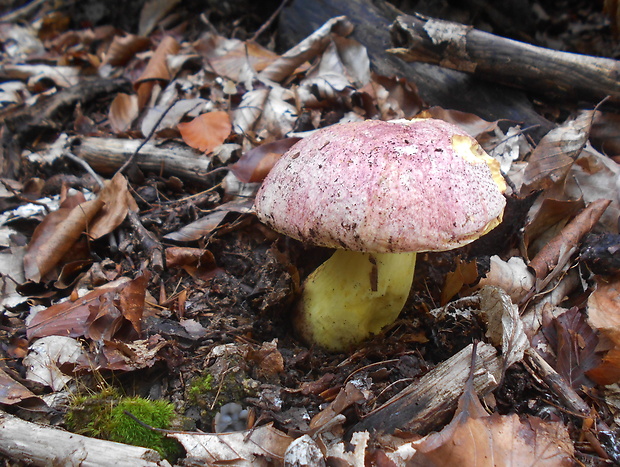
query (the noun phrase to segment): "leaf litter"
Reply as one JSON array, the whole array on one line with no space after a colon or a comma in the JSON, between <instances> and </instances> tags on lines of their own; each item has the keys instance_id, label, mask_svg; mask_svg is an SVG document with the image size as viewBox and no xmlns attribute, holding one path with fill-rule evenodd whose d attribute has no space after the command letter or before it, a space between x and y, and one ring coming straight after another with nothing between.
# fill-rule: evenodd
<instances>
[{"instance_id":1,"label":"leaf litter","mask_svg":"<svg viewBox=\"0 0 620 467\"><path fill-rule=\"evenodd\" d=\"M61 204L33 220L17 209L44 197L41 191L33 199L24 186L38 175L49 178L57 170L80 173L68 151L72 142L59 132L53 158L42 159L49 136L28 146L22 183L3 193L6 238L0 258L3 289L2 339L8 349L0 373L4 388L0 404L24 409L43 394L77 393L91 380L125 380L126 389L173 400L191 428L168 433L183 444L187 462L239 465L498 465L572 465L575 458L586 464L596 456L612 458L620 415L612 390L620 380L620 342L616 317L619 201L615 121L612 114L592 107L563 120L536 145L513 122L487 121L467 112L429 106L419 95L414 80L375 74L364 46L349 36L355 27L344 17L333 18L300 43L279 55L270 44L215 33L174 27L172 3L147 1L141 12L139 34L92 28L75 31L83 45L56 31L46 38L16 25L3 25L10 34L29 38L5 49L4 113L79 83L88 71L123 77L133 85L77 115L95 136L113 136L120 142L148 137L156 144L196 149L190 157L210 168L197 186L173 171L174 157L154 168L146 165L138 149L130 161L133 168L105 179L92 195L83 182L61 185ZM302 345L290 332L287 320L301 281L328 253L281 237L251 217L251 195L280 155L309 131L342 121L415 117L448 119L469 132L500 162L513 187L508 198L529 208L525 225L507 226L502 240L489 236L456 252L420 254L415 290L399 322L348 355L335 355ZM561 404L565 395L528 365L525 354L537 351L578 396L595 408L590 428ZM415 389L436 377L456 381L445 362L462 362L455 391L437 393L439 418L404 411L411 419L395 419L399 404L414 400L424 406L429 395ZM247 430L230 433L212 433L217 412L231 402L245 410ZM26 58L33 54L47 55L48 65L28 65ZM189 397L194 388L208 404ZM504 407L527 407L518 414ZM85 167L98 166L84 155ZM215 156L227 144L230 153Z\"/></svg>"}]
</instances>

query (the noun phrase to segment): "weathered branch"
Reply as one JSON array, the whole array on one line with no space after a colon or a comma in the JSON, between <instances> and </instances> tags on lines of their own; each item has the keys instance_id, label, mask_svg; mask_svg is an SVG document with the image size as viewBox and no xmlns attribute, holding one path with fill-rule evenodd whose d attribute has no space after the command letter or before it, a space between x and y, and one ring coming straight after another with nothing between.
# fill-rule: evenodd
<instances>
[{"instance_id":1,"label":"weathered branch","mask_svg":"<svg viewBox=\"0 0 620 467\"><path fill-rule=\"evenodd\" d=\"M150 449L92 438L64 431L60 429L28 422L4 412L0 411L0 453L10 458L36 466L65 465L79 465L83 467L93 466L130 467L138 466L147 467L170 467L170 463L160 457L158 453Z\"/></svg>"},{"instance_id":2,"label":"weathered branch","mask_svg":"<svg viewBox=\"0 0 620 467\"><path fill-rule=\"evenodd\" d=\"M553 50L528 44L487 33L459 23L418 16L402 15L391 26L392 38L396 48L389 51L404 60L429 63L464 72L507 85L564 98L583 98L597 102L609 95L612 101L620 101L620 62L615 60Z\"/></svg>"},{"instance_id":3,"label":"weathered branch","mask_svg":"<svg viewBox=\"0 0 620 467\"><path fill-rule=\"evenodd\" d=\"M153 142L148 142L140 150L135 159L135 163L141 170L177 176L181 179L204 185L208 183L206 175L209 171L210 161L207 157L187 147L172 143L164 145L158 145ZM97 172L106 175L113 175L134 153L142 141L124 139L89 137L84 137L75 140L72 150L78 156L84 160Z\"/></svg>"}]
</instances>

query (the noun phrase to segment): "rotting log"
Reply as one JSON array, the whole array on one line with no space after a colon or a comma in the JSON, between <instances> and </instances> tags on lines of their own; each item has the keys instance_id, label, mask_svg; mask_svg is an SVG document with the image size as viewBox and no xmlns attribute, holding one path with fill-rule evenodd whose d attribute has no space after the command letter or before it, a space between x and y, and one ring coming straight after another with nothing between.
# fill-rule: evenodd
<instances>
[{"instance_id":1,"label":"rotting log","mask_svg":"<svg viewBox=\"0 0 620 467\"><path fill-rule=\"evenodd\" d=\"M395 47L389 51L404 60L428 63L472 74L481 78L532 91L538 94L561 99L584 99L595 103L609 96L611 101L620 102L620 61L611 59L553 50L498 36L458 23L420 16L404 15L398 17L391 26L392 40Z\"/></svg>"},{"instance_id":2,"label":"rotting log","mask_svg":"<svg viewBox=\"0 0 620 467\"><path fill-rule=\"evenodd\" d=\"M351 36L366 47L371 63L371 68L380 75L404 77L416 84L423 99L429 104L472 113L491 121L504 119L513 122L517 122L527 127L533 127L528 134L538 140L556 125L537 113L524 92L494 83L486 82L466 73L430 64L417 62L408 63L385 51L392 48L389 26L403 13L381 0L293 0L282 12L279 23L280 35L284 47L292 46L311 33L332 17L344 15L356 26Z\"/></svg>"},{"instance_id":3,"label":"rotting log","mask_svg":"<svg viewBox=\"0 0 620 467\"><path fill-rule=\"evenodd\" d=\"M36 466L65 465L69 466L94 467L170 467L170 463L162 459L156 451L145 448L92 438L65 431L54 427L41 425L26 421L0 410L0 453L12 459Z\"/></svg>"}]
</instances>

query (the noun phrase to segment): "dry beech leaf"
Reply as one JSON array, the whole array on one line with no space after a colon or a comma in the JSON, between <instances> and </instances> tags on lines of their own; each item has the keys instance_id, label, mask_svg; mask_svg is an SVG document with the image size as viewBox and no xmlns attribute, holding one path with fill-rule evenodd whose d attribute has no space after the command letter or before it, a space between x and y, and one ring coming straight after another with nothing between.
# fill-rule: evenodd
<instances>
[{"instance_id":1,"label":"dry beech leaf","mask_svg":"<svg viewBox=\"0 0 620 467\"><path fill-rule=\"evenodd\" d=\"M464 286L474 284L478 278L478 270L476 260L463 261L460 256L455 259L455 270L448 273L446 276L441 292L440 306L443 306L449 302Z\"/></svg>"},{"instance_id":2,"label":"dry beech leaf","mask_svg":"<svg viewBox=\"0 0 620 467\"><path fill-rule=\"evenodd\" d=\"M108 114L111 128L114 133L125 133L130 129L133 122L139 114L138 102L138 98L135 94L130 95L123 93L119 93L114 99L111 104Z\"/></svg>"},{"instance_id":3,"label":"dry beech leaf","mask_svg":"<svg viewBox=\"0 0 620 467\"><path fill-rule=\"evenodd\" d=\"M144 300L148 279L143 276L139 276L133 280L126 278L107 284L92 291L77 300L59 303L39 312L27 323L27 336L29 340L52 335L59 335L73 337L88 337L96 340L118 338L128 339L137 337L144 308ZM128 324L134 331L128 329Z\"/></svg>"},{"instance_id":4,"label":"dry beech leaf","mask_svg":"<svg viewBox=\"0 0 620 467\"><path fill-rule=\"evenodd\" d=\"M67 204L76 198L72 197L62 204L58 210L48 214L44 220L37 227L28 246L28 250L24 257L24 269L26 279L38 282L62 261L67 259L66 256L87 229L91 221L100 210L105 203L101 200L83 201L76 205ZM76 195L78 200L83 200L83 195Z\"/></svg>"},{"instance_id":5,"label":"dry beech leaf","mask_svg":"<svg viewBox=\"0 0 620 467\"><path fill-rule=\"evenodd\" d=\"M131 34L127 34L123 36L115 36L109 46L104 59L100 65L123 66L129 62L135 55L137 53L147 49L150 45L150 40L146 37Z\"/></svg>"},{"instance_id":6,"label":"dry beech leaf","mask_svg":"<svg viewBox=\"0 0 620 467\"><path fill-rule=\"evenodd\" d=\"M103 188L100 192L97 199L104 203L101 209L93 219L89 227L88 234L91 239L97 239L114 231L125 219L129 210L138 211L138 207L128 188L128 184L126 179L122 174L118 173L110 180L106 180Z\"/></svg>"},{"instance_id":7,"label":"dry beech leaf","mask_svg":"<svg viewBox=\"0 0 620 467\"><path fill-rule=\"evenodd\" d=\"M198 116L191 121L186 123L179 123L177 126L185 143L194 148L206 153L210 153L227 139L231 132L231 126L230 119L227 112L221 111L213 111Z\"/></svg>"},{"instance_id":8,"label":"dry beech leaf","mask_svg":"<svg viewBox=\"0 0 620 467\"><path fill-rule=\"evenodd\" d=\"M200 462L206 465L248 466L267 467L282 462L285 453L293 438L269 425L264 425L247 431L224 433L171 433L167 436L175 438L182 444L187 454L187 458L195 462Z\"/></svg>"},{"instance_id":9,"label":"dry beech leaf","mask_svg":"<svg viewBox=\"0 0 620 467\"><path fill-rule=\"evenodd\" d=\"M244 81L250 74L254 74L263 70L268 65L278 58L278 55L254 42L248 41L242 41L235 39L230 39L214 34L207 34L194 44L194 48L201 54L208 64L217 75L228 78L235 82Z\"/></svg>"},{"instance_id":10,"label":"dry beech leaf","mask_svg":"<svg viewBox=\"0 0 620 467\"><path fill-rule=\"evenodd\" d=\"M476 288L481 288L485 286L493 286L498 287L505 291L510 297L513 303L519 303L533 286L535 281L534 277L521 257L512 257L507 261L503 261L499 256L495 255L490 258L490 269L486 276L481 278Z\"/></svg>"},{"instance_id":11,"label":"dry beech leaf","mask_svg":"<svg viewBox=\"0 0 620 467\"><path fill-rule=\"evenodd\" d=\"M594 114L594 110L581 112L576 118L565 123L559 127L550 131L540 142L531 154L528 165L525 170L521 196L525 196L537 190L545 190L563 183L572 165L583 149L588 140Z\"/></svg>"},{"instance_id":12,"label":"dry beech leaf","mask_svg":"<svg viewBox=\"0 0 620 467\"><path fill-rule=\"evenodd\" d=\"M38 397L28 389L20 383L16 381L11 377L0 367L0 404L9 405L17 404L27 399Z\"/></svg>"},{"instance_id":13,"label":"dry beech leaf","mask_svg":"<svg viewBox=\"0 0 620 467\"><path fill-rule=\"evenodd\" d=\"M169 69L167 60L169 56L176 54L180 50L180 46L176 39L171 36L165 36L158 46L139 79L134 84L134 88L138 95L138 105L141 110L148 101L149 101L155 82L168 82L171 78L171 74Z\"/></svg>"},{"instance_id":14,"label":"dry beech leaf","mask_svg":"<svg viewBox=\"0 0 620 467\"><path fill-rule=\"evenodd\" d=\"M546 279L549 273L553 271L570 257L571 252L577 251L581 238L591 230L598 221L611 201L603 199L593 202L573 219L563 230L544 246L532 260L529 265L536 273L536 278L540 280Z\"/></svg>"},{"instance_id":15,"label":"dry beech leaf","mask_svg":"<svg viewBox=\"0 0 620 467\"><path fill-rule=\"evenodd\" d=\"M194 278L198 278L204 280L208 280L215 274L216 266L215 259L213 255L209 250L197 248L183 247L170 247L166 249L166 265L170 268L178 267L183 269Z\"/></svg>"},{"instance_id":16,"label":"dry beech leaf","mask_svg":"<svg viewBox=\"0 0 620 467\"><path fill-rule=\"evenodd\" d=\"M591 327L599 331L603 337L609 341L609 350L603 357L603 361L599 367L589 371L587 375L599 384L607 385L620 381L620 300L620 279L617 278L608 283L600 282L594 292L589 296L587 305L588 321Z\"/></svg>"},{"instance_id":17,"label":"dry beech leaf","mask_svg":"<svg viewBox=\"0 0 620 467\"><path fill-rule=\"evenodd\" d=\"M364 104L364 109L370 118L377 112L374 108L375 104L378 108L381 120L387 120L404 118L409 119L414 117L425 105L414 83L408 81L404 78L390 77L381 76L373 73L371 81L363 87L358 90L362 93L367 93L372 101L369 105Z\"/></svg>"},{"instance_id":18,"label":"dry beech leaf","mask_svg":"<svg viewBox=\"0 0 620 467\"><path fill-rule=\"evenodd\" d=\"M301 138L285 138L273 142L260 145L243 154L237 162L228 167L240 181L244 183L248 183L259 182L263 180L280 157Z\"/></svg>"},{"instance_id":19,"label":"dry beech leaf","mask_svg":"<svg viewBox=\"0 0 620 467\"><path fill-rule=\"evenodd\" d=\"M218 210L212 212L201 218L183 227L177 231L164 235L164 239L184 242L195 241L200 239L210 234L220 225L227 213L227 211Z\"/></svg>"},{"instance_id":20,"label":"dry beech leaf","mask_svg":"<svg viewBox=\"0 0 620 467\"><path fill-rule=\"evenodd\" d=\"M322 52L330 42L332 32L341 36L347 36L352 32L354 27L343 15L329 20L318 29L305 39L290 49L259 73L259 79L277 82L281 82L289 76L300 66L305 62L311 60Z\"/></svg>"},{"instance_id":21,"label":"dry beech leaf","mask_svg":"<svg viewBox=\"0 0 620 467\"><path fill-rule=\"evenodd\" d=\"M26 378L50 387L55 391L60 391L73 378L62 371L63 367L73 367L79 364L89 364L84 350L79 342L71 337L63 336L48 336L38 340L30 346L28 354L23 361L23 365L27 368Z\"/></svg>"}]
</instances>

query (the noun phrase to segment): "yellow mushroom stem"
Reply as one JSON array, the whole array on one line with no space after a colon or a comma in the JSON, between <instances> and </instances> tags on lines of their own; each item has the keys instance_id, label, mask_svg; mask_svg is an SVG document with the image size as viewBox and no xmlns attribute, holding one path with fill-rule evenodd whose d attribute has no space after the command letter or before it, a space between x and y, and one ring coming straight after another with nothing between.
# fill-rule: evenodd
<instances>
[{"instance_id":1,"label":"yellow mushroom stem","mask_svg":"<svg viewBox=\"0 0 620 467\"><path fill-rule=\"evenodd\" d=\"M364 253L338 249L332 256L309 276L304 283L301 297L297 306L295 324L298 331L305 340L333 351L344 350L379 332L386 326L393 323L401 312L409 295L414 275L416 253Z\"/></svg>"}]
</instances>

